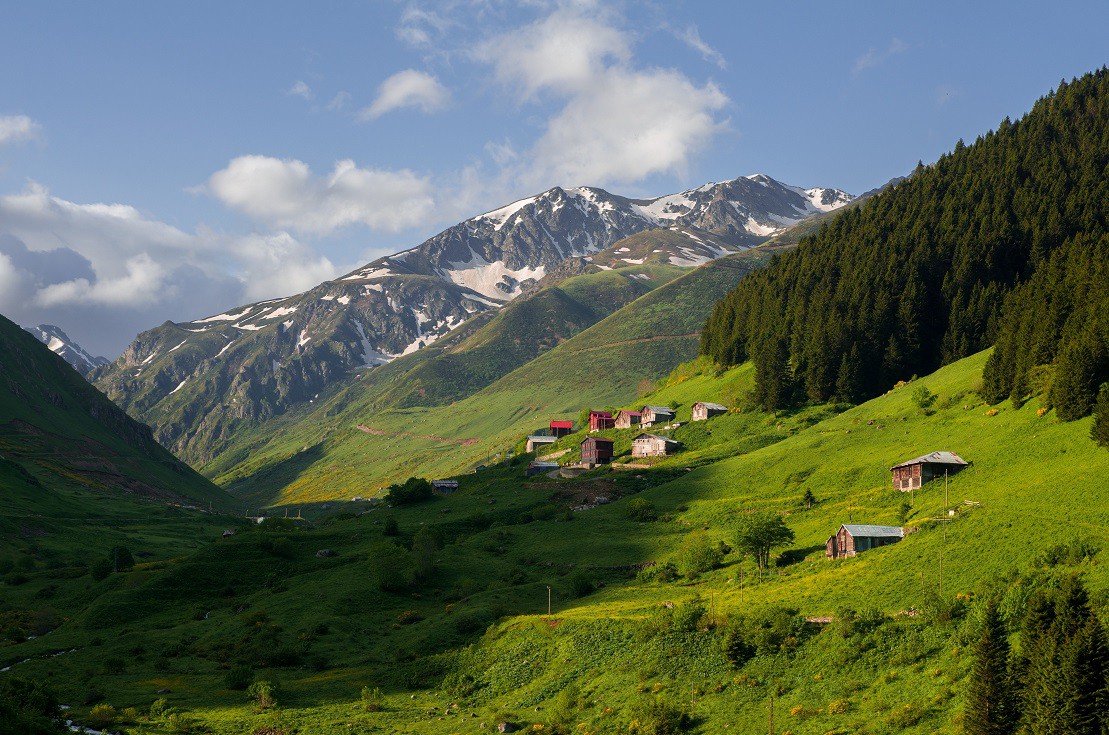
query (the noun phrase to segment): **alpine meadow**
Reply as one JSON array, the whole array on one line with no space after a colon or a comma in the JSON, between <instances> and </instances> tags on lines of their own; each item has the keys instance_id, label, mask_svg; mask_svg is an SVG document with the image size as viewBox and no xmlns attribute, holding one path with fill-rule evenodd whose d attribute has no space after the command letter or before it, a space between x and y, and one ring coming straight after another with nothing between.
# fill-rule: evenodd
<instances>
[{"instance_id":1,"label":"alpine meadow","mask_svg":"<svg viewBox=\"0 0 1109 735\"><path fill-rule=\"evenodd\" d=\"M0 85L0 190L0 236L0 735L223 735L440 734L1103 735L1109 731L1109 121L1109 84L1100 7L1048 18L1013 9L1011 41L985 33L978 10L964 10L976 41L911 9L818 11L766 39L755 30L787 22L780 10L667 5L545 2L409 3L311 8L141 6L14 12L9 56L39 44L52 58ZM1067 78L1029 92L1030 80L1057 63ZM769 161L782 174L736 174Z\"/></svg>"}]
</instances>

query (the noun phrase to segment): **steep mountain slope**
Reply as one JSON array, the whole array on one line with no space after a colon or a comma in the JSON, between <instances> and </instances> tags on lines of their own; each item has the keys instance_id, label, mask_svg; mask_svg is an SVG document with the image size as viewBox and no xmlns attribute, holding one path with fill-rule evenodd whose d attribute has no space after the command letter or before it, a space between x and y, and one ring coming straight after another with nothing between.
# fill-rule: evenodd
<instances>
[{"instance_id":1,"label":"steep mountain slope","mask_svg":"<svg viewBox=\"0 0 1109 735\"><path fill-rule=\"evenodd\" d=\"M650 200L627 199L595 188L554 189L455 225L413 249L378 260L346 276L290 298L262 302L190 322L164 324L139 335L118 360L91 375L96 385L128 412L155 427L156 438L191 463L205 462L245 423L262 423L335 388L363 384L367 372L428 347L473 317L501 308L569 259L597 255L629 235L670 227L669 257L632 257L631 248L591 267L577 268L581 273L634 264L639 260L686 268L757 243L791 223L844 205L851 197L837 190L789 187L762 175L715 184ZM543 281L548 286L573 273L573 269Z\"/></svg>"},{"instance_id":2,"label":"steep mountain slope","mask_svg":"<svg viewBox=\"0 0 1109 735\"><path fill-rule=\"evenodd\" d=\"M1004 120L999 127L968 146L959 141L954 151L856 209L849 209L774 265L742 283L715 309L703 332L702 351L724 365L752 359L758 368L757 387L763 406L772 409L836 395L851 400L877 395L899 381L986 348L1005 335L986 374L990 398L1023 400L1035 382L1054 372L1053 401L1070 417L1088 414L1100 384L1109 378L1109 293L1104 286L1104 265L1109 240L1109 68L1062 85L1018 121Z\"/></svg>"},{"instance_id":3,"label":"steep mountain slope","mask_svg":"<svg viewBox=\"0 0 1109 735\"><path fill-rule=\"evenodd\" d=\"M225 508L234 505L227 495L170 454L153 439L149 427L136 422L84 380L75 370L31 335L7 319L0 317L0 451L12 476L26 474L34 485L50 487L77 484L92 492L183 504L192 504Z\"/></svg>"},{"instance_id":4,"label":"steep mountain slope","mask_svg":"<svg viewBox=\"0 0 1109 735\"><path fill-rule=\"evenodd\" d=\"M87 375L97 368L109 364L109 360L104 357L91 355L65 333L59 326L42 324L36 327L27 327L27 331L34 335L41 341L53 352L61 357L83 375Z\"/></svg>"},{"instance_id":5,"label":"steep mountain slope","mask_svg":"<svg viewBox=\"0 0 1109 735\"><path fill-rule=\"evenodd\" d=\"M448 405L385 408L375 394L346 391L322 397L317 404L293 411L255 430L243 431L225 453L200 469L235 494L257 505L371 495L390 482L412 475L435 476L473 467L513 448L521 435L545 425L550 418L574 418L587 405L621 405L634 400L642 385L659 378L697 354L697 327L719 297L752 270L764 265L774 253L759 247L712 261L650 292L471 395ZM618 271L583 276L588 279L612 278Z\"/></svg>"}]
</instances>

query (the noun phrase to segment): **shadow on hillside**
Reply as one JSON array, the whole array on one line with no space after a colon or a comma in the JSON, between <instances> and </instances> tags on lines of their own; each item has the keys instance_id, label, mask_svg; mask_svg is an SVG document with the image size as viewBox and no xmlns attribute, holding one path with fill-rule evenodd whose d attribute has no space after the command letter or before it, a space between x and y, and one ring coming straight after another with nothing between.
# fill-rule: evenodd
<instances>
[{"instance_id":1,"label":"shadow on hillside","mask_svg":"<svg viewBox=\"0 0 1109 735\"><path fill-rule=\"evenodd\" d=\"M251 509L253 513L274 505L281 495L281 490L296 481L323 457L323 443L317 443L278 462L266 465L254 472L228 485L225 489Z\"/></svg>"}]
</instances>

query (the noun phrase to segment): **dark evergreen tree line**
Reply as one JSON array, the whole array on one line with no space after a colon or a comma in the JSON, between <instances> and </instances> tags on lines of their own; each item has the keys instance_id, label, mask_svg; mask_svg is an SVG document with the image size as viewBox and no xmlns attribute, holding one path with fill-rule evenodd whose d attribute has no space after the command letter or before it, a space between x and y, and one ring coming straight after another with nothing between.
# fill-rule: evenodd
<instances>
[{"instance_id":1,"label":"dark evergreen tree line","mask_svg":"<svg viewBox=\"0 0 1109 735\"><path fill-rule=\"evenodd\" d=\"M954 151L858 208L846 211L762 270L749 275L715 307L701 334L701 353L729 366L751 358L756 367L756 398L769 410L836 398L856 402L886 391L897 381L921 374L999 343L985 380L991 399L1026 393L1036 366L1054 365L1052 399L1064 419L1088 413L1096 399L1099 384L1109 378L1109 291L1106 276L1106 237L1109 219L1109 71L1105 68L1060 86L1017 123L1009 119L968 147L960 141Z\"/></svg>"},{"instance_id":2,"label":"dark evergreen tree line","mask_svg":"<svg viewBox=\"0 0 1109 735\"><path fill-rule=\"evenodd\" d=\"M969 735L1008 735L1019 731L1039 735L1100 735L1109 729L1109 655L1104 628L1091 609L1086 591L1079 581L1072 576L1056 589L1040 589L1029 599L1020 628L1020 651L1010 652L1005 628L993 603L986 608L964 706L963 729Z\"/></svg>"}]
</instances>

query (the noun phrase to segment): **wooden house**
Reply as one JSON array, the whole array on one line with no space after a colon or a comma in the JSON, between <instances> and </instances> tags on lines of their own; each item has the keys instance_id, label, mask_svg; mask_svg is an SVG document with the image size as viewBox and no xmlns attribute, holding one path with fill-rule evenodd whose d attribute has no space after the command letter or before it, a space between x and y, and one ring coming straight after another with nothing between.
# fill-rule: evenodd
<instances>
[{"instance_id":1,"label":"wooden house","mask_svg":"<svg viewBox=\"0 0 1109 735\"><path fill-rule=\"evenodd\" d=\"M864 551L896 543L902 540L904 536L904 529L900 527L869 525L858 525L846 524L841 526L837 533L828 538L826 545L826 558L833 559L852 557Z\"/></svg>"},{"instance_id":2,"label":"wooden house","mask_svg":"<svg viewBox=\"0 0 1109 735\"><path fill-rule=\"evenodd\" d=\"M641 413L642 415L641 424L644 428L652 426L658 423L667 423L671 421L675 418L675 411L667 407L655 406L646 405L642 408Z\"/></svg>"},{"instance_id":3,"label":"wooden house","mask_svg":"<svg viewBox=\"0 0 1109 735\"><path fill-rule=\"evenodd\" d=\"M552 436L559 438L573 433L573 421L561 421L551 420L549 426L550 432Z\"/></svg>"},{"instance_id":4,"label":"wooden house","mask_svg":"<svg viewBox=\"0 0 1109 735\"><path fill-rule=\"evenodd\" d=\"M632 457L643 457L666 456L677 450L681 443L659 435L644 433L635 437L632 442Z\"/></svg>"},{"instance_id":5,"label":"wooden house","mask_svg":"<svg viewBox=\"0 0 1109 735\"><path fill-rule=\"evenodd\" d=\"M581 442L581 464L587 467L593 467L602 464L607 464L611 462L613 455L613 440L611 439L596 437L590 437Z\"/></svg>"},{"instance_id":6,"label":"wooden house","mask_svg":"<svg viewBox=\"0 0 1109 735\"><path fill-rule=\"evenodd\" d=\"M222 538L227 538L231 537L235 535L235 531L231 529L225 529L222 534Z\"/></svg>"},{"instance_id":7,"label":"wooden house","mask_svg":"<svg viewBox=\"0 0 1109 735\"><path fill-rule=\"evenodd\" d=\"M923 484L937 478L955 474L967 467L968 463L953 452L939 451L900 463L891 468L893 487L904 492L920 488Z\"/></svg>"},{"instance_id":8,"label":"wooden house","mask_svg":"<svg viewBox=\"0 0 1109 735\"><path fill-rule=\"evenodd\" d=\"M640 424L642 419L642 413L635 411L619 410L615 417L615 428L620 429L626 429Z\"/></svg>"},{"instance_id":9,"label":"wooden house","mask_svg":"<svg viewBox=\"0 0 1109 735\"><path fill-rule=\"evenodd\" d=\"M719 404L707 402L695 402L692 407L692 421L697 421L706 420L714 416L726 413L728 408Z\"/></svg>"},{"instance_id":10,"label":"wooden house","mask_svg":"<svg viewBox=\"0 0 1109 735\"><path fill-rule=\"evenodd\" d=\"M560 465L556 462L538 461L534 461L529 464L529 466L526 472L526 476L532 476L547 473L559 469Z\"/></svg>"},{"instance_id":11,"label":"wooden house","mask_svg":"<svg viewBox=\"0 0 1109 735\"><path fill-rule=\"evenodd\" d=\"M559 437L540 435L532 435L527 438L526 449L527 452L533 452L540 448L557 442Z\"/></svg>"},{"instance_id":12,"label":"wooden house","mask_svg":"<svg viewBox=\"0 0 1109 735\"><path fill-rule=\"evenodd\" d=\"M604 411L589 411L590 432L615 428L615 420L610 412Z\"/></svg>"},{"instance_id":13,"label":"wooden house","mask_svg":"<svg viewBox=\"0 0 1109 735\"><path fill-rule=\"evenodd\" d=\"M459 485L458 480L434 480L431 482L433 491L442 495L447 495L451 494L458 489Z\"/></svg>"}]
</instances>

